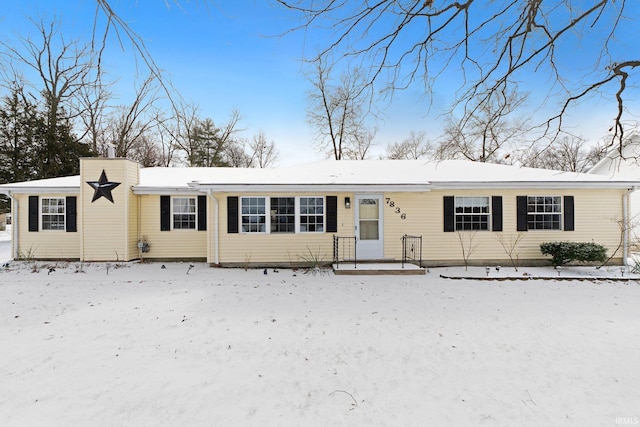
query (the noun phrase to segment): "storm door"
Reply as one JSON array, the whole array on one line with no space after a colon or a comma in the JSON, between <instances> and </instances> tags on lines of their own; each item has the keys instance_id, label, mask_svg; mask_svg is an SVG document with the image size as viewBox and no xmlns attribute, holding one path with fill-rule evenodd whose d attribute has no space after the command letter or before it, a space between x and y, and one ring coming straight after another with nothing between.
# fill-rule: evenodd
<instances>
[{"instance_id":1,"label":"storm door","mask_svg":"<svg viewBox=\"0 0 640 427\"><path fill-rule=\"evenodd\" d=\"M384 254L383 237L383 213L382 209L383 203L383 195L368 195L355 195L355 222L357 241L357 258L361 260L368 260L382 259Z\"/></svg>"}]
</instances>

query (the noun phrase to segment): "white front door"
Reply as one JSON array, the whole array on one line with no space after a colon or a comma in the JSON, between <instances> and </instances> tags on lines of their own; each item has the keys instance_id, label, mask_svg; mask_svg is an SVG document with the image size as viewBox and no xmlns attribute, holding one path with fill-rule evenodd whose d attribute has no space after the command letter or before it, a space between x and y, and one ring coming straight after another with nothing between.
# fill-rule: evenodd
<instances>
[{"instance_id":1,"label":"white front door","mask_svg":"<svg viewBox=\"0 0 640 427\"><path fill-rule=\"evenodd\" d=\"M383 239L383 195L355 195L355 209L356 219L355 223L357 240L356 248L357 252L357 259L367 260L382 259L384 254Z\"/></svg>"}]
</instances>

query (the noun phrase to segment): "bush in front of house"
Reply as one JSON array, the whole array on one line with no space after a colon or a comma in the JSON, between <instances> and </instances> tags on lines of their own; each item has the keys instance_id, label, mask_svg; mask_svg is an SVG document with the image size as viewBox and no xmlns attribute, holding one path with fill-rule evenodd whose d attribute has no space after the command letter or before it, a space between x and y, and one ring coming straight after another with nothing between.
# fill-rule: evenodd
<instances>
[{"instance_id":1,"label":"bush in front of house","mask_svg":"<svg viewBox=\"0 0 640 427\"><path fill-rule=\"evenodd\" d=\"M540 249L543 255L552 255L552 265L559 266L575 261L582 262L604 262L607 260L606 249L604 246L594 243L586 242L545 242L540 245Z\"/></svg>"}]
</instances>

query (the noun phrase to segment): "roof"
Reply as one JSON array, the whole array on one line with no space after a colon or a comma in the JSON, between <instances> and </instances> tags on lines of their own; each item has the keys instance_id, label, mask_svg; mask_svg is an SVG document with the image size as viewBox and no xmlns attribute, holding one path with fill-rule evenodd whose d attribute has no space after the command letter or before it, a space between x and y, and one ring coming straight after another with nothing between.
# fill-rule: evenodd
<instances>
[{"instance_id":1,"label":"roof","mask_svg":"<svg viewBox=\"0 0 640 427\"><path fill-rule=\"evenodd\" d=\"M436 162L421 160L366 160L362 161L344 160L326 160L308 164L294 166L262 169L254 168L226 168L222 167L204 168L140 168L140 182L132 188L135 194L150 194L213 191L401 191L428 191L433 189L482 188L619 188L636 186L640 181L626 177L557 171L515 166L455 160ZM80 176L64 177L0 185L0 193L35 193L44 191L79 192Z\"/></svg>"},{"instance_id":2,"label":"roof","mask_svg":"<svg viewBox=\"0 0 640 427\"><path fill-rule=\"evenodd\" d=\"M626 138L622 147L616 145L610 148L607 154L595 165L588 172L594 174L614 176L623 179L640 180L640 133L635 132Z\"/></svg>"},{"instance_id":3,"label":"roof","mask_svg":"<svg viewBox=\"0 0 640 427\"><path fill-rule=\"evenodd\" d=\"M73 176L52 178L37 180L12 183L0 185L0 194L18 193L21 194L32 194L41 193L45 191L60 193L79 193L80 183L80 175L75 175Z\"/></svg>"},{"instance_id":4,"label":"roof","mask_svg":"<svg viewBox=\"0 0 640 427\"><path fill-rule=\"evenodd\" d=\"M157 193L170 189L179 190L178 183L185 189L223 191L337 191L427 191L440 188L529 188L533 187L558 188L569 188L624 187L635 186L637 182L619 177L567 172L458 160L449 160L438 162L419 160L340 160L327 160L301 165L268 169L246 168L160 168L140 169L140 183L134 187L135 194Z\"/></svg>"}]
</instances>

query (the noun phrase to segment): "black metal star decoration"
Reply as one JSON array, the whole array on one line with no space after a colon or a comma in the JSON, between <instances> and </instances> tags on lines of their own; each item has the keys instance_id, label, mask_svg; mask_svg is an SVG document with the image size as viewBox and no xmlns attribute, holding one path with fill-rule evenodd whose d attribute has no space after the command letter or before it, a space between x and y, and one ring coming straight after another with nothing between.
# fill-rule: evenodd
<instances>
[{"instance_id":1,"label":"black metal star decoration","mask_svg":"<svg viewBox=\"0 0 640 427\"><path fill-rule=\"evenodd\" d=\"M113 203L114 203L111 191L121 183L113 182L109 182L106 175L104 168L98 181L86 181L95 191L92 201L93 204L98 198L104 197Z\"/></svg>"}]
</instances>

